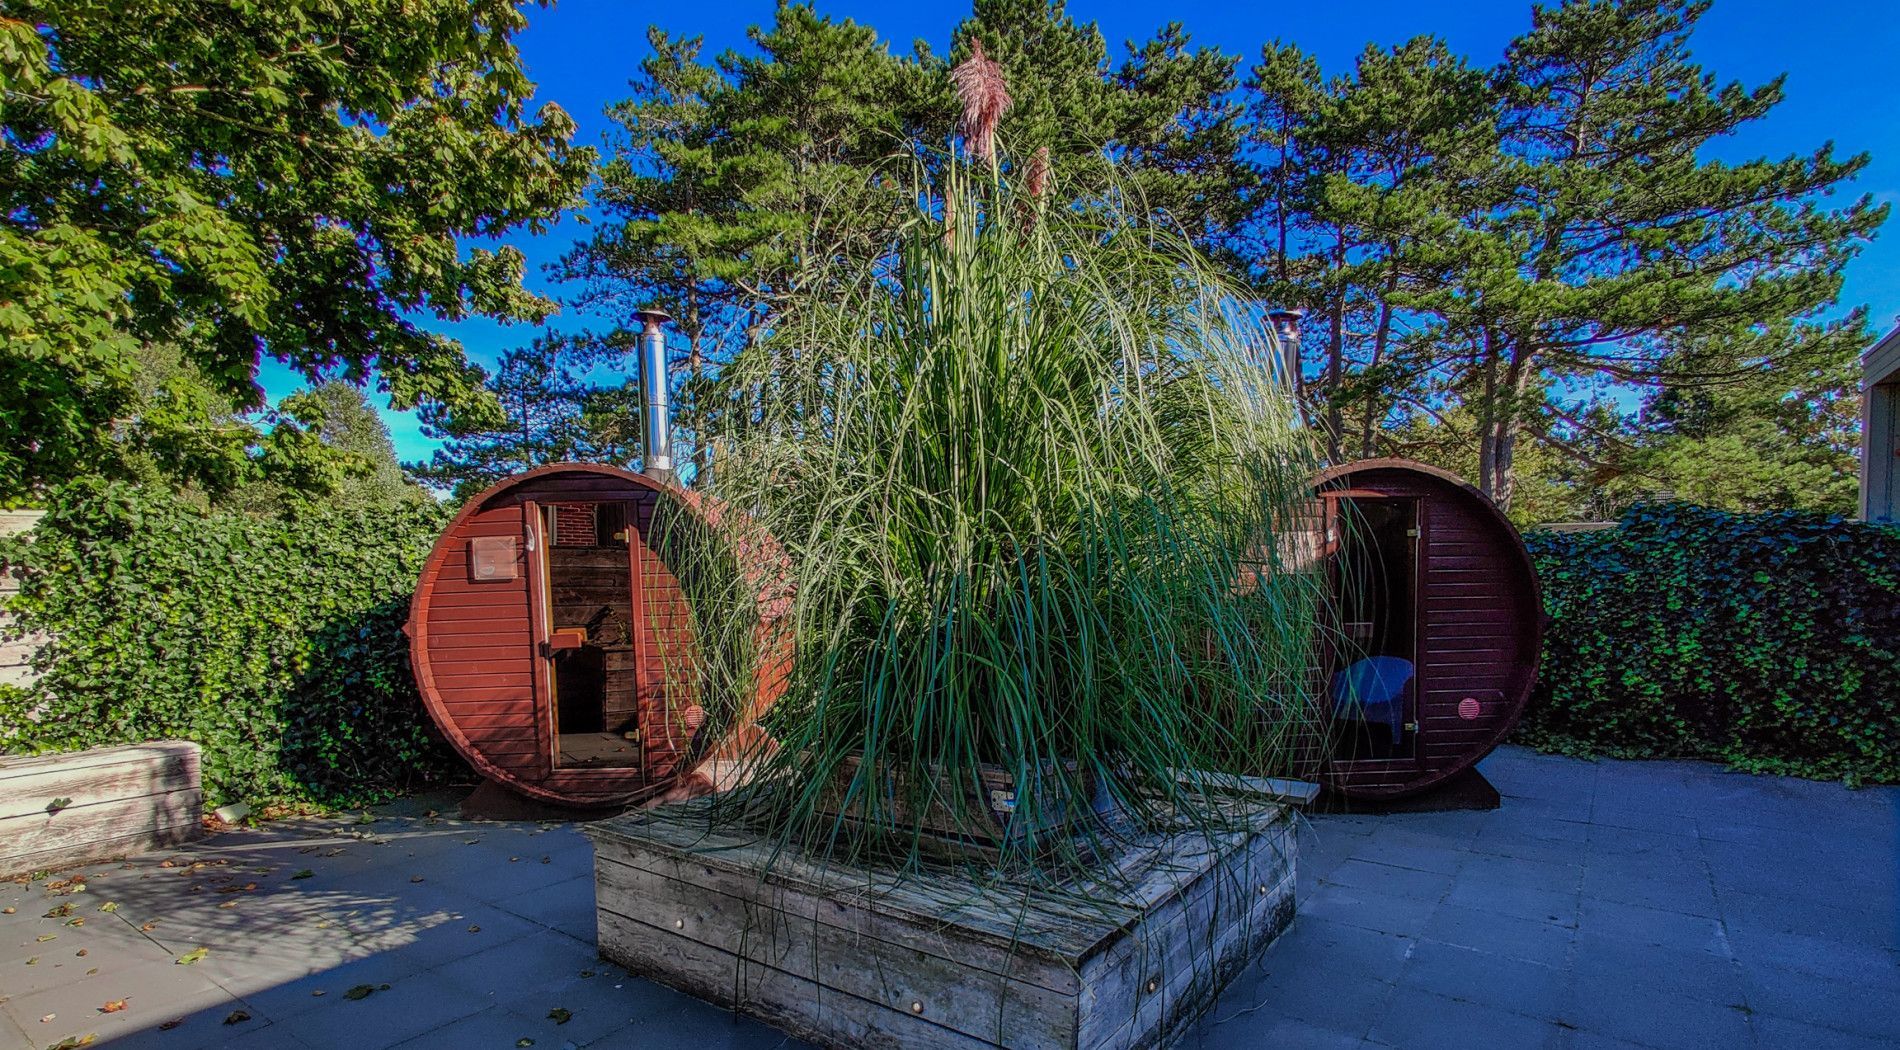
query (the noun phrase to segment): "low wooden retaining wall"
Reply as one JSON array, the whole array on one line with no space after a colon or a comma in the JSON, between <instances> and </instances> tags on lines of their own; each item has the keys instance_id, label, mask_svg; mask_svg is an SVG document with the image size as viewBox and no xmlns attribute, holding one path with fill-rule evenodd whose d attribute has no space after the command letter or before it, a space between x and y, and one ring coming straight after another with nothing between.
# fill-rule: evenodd
<instances>
[{"instance_id":1,"label":"low wooden retaining wall","mask_svg":"<svg viewBox=\"0 0 1900 1050\"><path fill-rule=\"evenodd\" d=\"M190 742L167 741L65 754L24 757L0 756L0 876L48 870L184 843L202 834L202 800L199 745Z\"/></svg>"},{"instance_id":2,"label":"low wooden retaining wall","mask_svg":"<svg viewBox=\"0 0 1900 1050\"><path fill-rule=\"evenodd\" d=\"M1171 1045L1197 1020L1227 983L1285 929L1293 917L1296 838L1290 809L1276 809L1242 831L1151 836L1130 844L1103 878L1057 891L975 883L952 874L895 877L772 852L772 846L709 827L692 804L632 814L587 827L596 848L598 942L603 957L667 985L752 1015L823 1046L898 1048L1145 1048Z\"/></svg>"}]
</instances>

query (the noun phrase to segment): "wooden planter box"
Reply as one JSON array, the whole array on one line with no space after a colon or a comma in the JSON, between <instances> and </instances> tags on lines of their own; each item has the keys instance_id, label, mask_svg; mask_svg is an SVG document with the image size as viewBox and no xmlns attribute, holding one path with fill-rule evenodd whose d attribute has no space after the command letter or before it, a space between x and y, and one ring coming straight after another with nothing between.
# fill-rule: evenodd
<instances>
[{"instance_id":1,"label":"wooden planter box","mask_svg":"<svg viewBox=\"0 0 1900 1050\"><path fill-rule=\"evenodd\" d=\"M191 742L169 741L64 754L29 757L0 757L0 876L46 870L182 843L201 836L200 746Z\"/></svg>"},{"instance_id":2,"label":"wooden planter box","mask_svg":"<svg viewBox=\"0 0 1900 1050\"><path fill-rule=\"evenodd\" d=\"M1131 1048L1168 1046L1199 1018L1223 986L1286 928L1293 915L1296 840L1289 809L1274 809L1247 829L1209 837L1196 833L1148 836L1128 844L1109 875L1070 887L982 886L957 875L894 876L781 854L738 833L709 830L700 807L691 804L624 816L587 827L596 848L598 935L601 956L667 985L754 1016L808 1040L830 1047L944 1047Z\"/></svg>"}]
</instances>

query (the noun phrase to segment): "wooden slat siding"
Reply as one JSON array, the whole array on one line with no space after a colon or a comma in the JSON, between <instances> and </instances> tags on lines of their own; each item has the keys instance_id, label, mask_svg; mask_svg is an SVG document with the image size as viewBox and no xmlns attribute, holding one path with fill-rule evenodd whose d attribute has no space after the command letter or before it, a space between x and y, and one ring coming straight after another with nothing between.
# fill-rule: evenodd
<instances>
[{"instance_id":1,"label":"wooden slat siding","mask_svg":"<svg viewBox=\"0 0 1900 1050\"><path fill-rule=\"evenodd\" d=\"M695 823L690 806L590 825L597 852L599 940L603 956L669 985L741 1010L825 1046L1142 1048L1170 1044L1192 1025L1223 986L1291 921L1296 846L1286 811L1211 848L1205 836L1151 837L1122 857L1122 880L1070 888L1071 899L1012 889L1004 898L953 875L927 875L904 881L866 871L827 866Z\"/></svg>"},{"instance_id":2,"label":"wooden slat siding","mask_svg":"<svg viewBox=\"0 0 1900 1050\"><path fill-rule=\"evenodd\" d=\"M718 527L706 500L628 472L598 465L557 464L507 479L469 501L437 542L412 601L409 625L412 661L426 708L454 747L484 776L537 799L568 804L613 804L664 789L681 769L687 739L673 728L678 711L693 701L690 681L669 685L666 676L681 677L697 647L677 578L647 547L658 500L676 500L704 527ZM655 595L655 617L639 616L631 652L613 654L611 668L632 674L646 706L640 710L640 723L662 727L644 736L657 761L652 768L557 768L553 765L552 710L547 661L540 652L540 558L529 550L531 516L541 508L605 502L632 503L629 524L637 533L628 556L628 585ZM520 542L516 580L475 584L468 579L467 545L476 536L515 536ZM762 581L789 576L781 549L766 536L747 549L773 570L756 573ZM783 673L767 676L747 707L747 720L756 718L784 691ZM781 663L790 657L786 646L765 646ZM683 649L685 655L661 659L663 650ZM768 596L760 594L763 624Z\"/></svg>"},{"instance_id":3,"label":"wooden slat siding","mask_svg":"<svg viewBox=\"0 0 1900 1050\"><path fill-rule=\"evenodd\" d=\"M608 913L711 947L735 959L813 980L832 993L842 992L895 1013L910 1013L911 1003L923 1004L922 1019L983 1041L1006 1045L1049 1046L1074 1037L1061 1021L1073 1026L1074 997L999 976L975 980L965 963L786 913L768 894L762 903L756 893L729 894L691 881L681 881L603 858L597 876ZM948 966L961 972L952 975L941 972Z\"/></svg>"},{"instance_id":4,"label":"wooden slat siding","mask_svg":"<svg viewBox=\"0 0 1900 1050\"><path fill-rule=\"evenodd\" d=\"M664 930L656 930L603 909L599 914L597 935L603 956L657 982L702 999L737 1009L770 1025L834 1047L860 1047L869 1050L986 1050L994 1046L922 1020L859 1008L848 995L823 988L815 982L769 967L744 963L737 957ZM821 1011L830 1033L814 1031L811 1015Z\"/></svg>"},{"instance_id":5,"label":"wooden slat siding","mask_svg":"<svg viewBox=\"0 0 1900 1050\"><path fill-rule=\"evenodd\" d=\"M0 876L106 859L187 841L202 834L202 800L199 747L189 742L169 741L69 754L0 759Z\"/></svg>"},{"instance_id":6,"label":"wooden slat siding","mask_svg":"<svg viewBox=\"0 0 1900 1050\"><path fill-rule=\"evenodd\" d=\"M437 695L446 715L444 730L458 749L480 753L483 763L513 778L541 779L547 765L535 745L535 715L529 559L534 555L521 506L482 506L446 534L420 585L430 595L421 642L426 646L428 688ZM466 554L470 540L478 536L514 538L517 542L514 580L477 582L470 578ZM475 727L462 724L456 714L474 702L492 711L507 711L513 717ZM513 641L499 646L487 636L506 633ZM465 629L478 623L480 632Z\"/></svg>"},{"instance_id":7,"label":"wooden slat siding","mask_svg":"<svg viewBox=\"0 0 1900 1050\"><path fill-rule=\"evenodd\" d=\"M1415 759L1332 763L1327 782L1347 795L1387 796L1423 790L1478 761L1515 723L1531 690L1541 643L1542 613L1535 575L1518 535L1488 501L1458 479L1431 468L1402 461L1383 460L1347 465L1322 474L1319 487L1350 488L1420 501L1418 632L1416 649L1417 753ZM1465 720L1457 711L1464 698L1475 697L1483 704L1479 719Z\"/></svg>"},{"instance_id":8,"label":"wooden slat siding","mask_svg":"<svg viewBox=\"0 0 1900 1050\"><path fill-rule=\"evenodd\" d=\"M863 893L854 886L844 886L836 868L828 873L783 857L774 872L788 875L771 889L773 905L800 922L825 924L852 936L878 939L899 948L939 955L955 951L965 967L1062 996L1074 996L1080 986L1074 968L1051 967L1050 960L1011 950L1009 943L952 937L949 925L912 921L910 917L856 906ZM655 850L611 836L595 838L596 864L619 864L734 896L756 894L760 878L752 866L766 862L767 857L741 846L731 848L740 855L740 863L715 864L686 851L690 848L669 842L671 848Z\"/></svg>"}]
</instances>

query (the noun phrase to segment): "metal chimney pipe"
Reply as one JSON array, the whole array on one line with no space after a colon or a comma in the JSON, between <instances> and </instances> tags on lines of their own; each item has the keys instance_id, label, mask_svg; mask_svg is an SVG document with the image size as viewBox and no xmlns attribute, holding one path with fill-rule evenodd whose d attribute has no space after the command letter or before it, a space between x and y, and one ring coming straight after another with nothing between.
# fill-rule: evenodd
<instances>
[{"instance_id":1,"label":"metal chimney pipe","mask_svg":"<svg viewBox=\"0 0 1900 1050\"><path fill-rule=\"evenodd\" d=\"M642 417L644 433L643 456L643 473L671 479L673 469L670 434L670 409L663 325L673 319L665 312L655 309L637 311L635 316L643 325L641 344Z\"/></svg>"},{"instance_id":2,"label":"metal chimney pipe","mask_svg":"<svg viewBox=\"0 0 1900 1050\"><path fill-rule=\"evenodd\" d=\"M1282 308L1269 311L1267 316L1281 345L1284 357L1283 363L1287 370L1287 379L1297 390L1301 374L1299 350L1301 337L1300 324L1304 314L1303 310Z\"/></svg>"}]
</instances>

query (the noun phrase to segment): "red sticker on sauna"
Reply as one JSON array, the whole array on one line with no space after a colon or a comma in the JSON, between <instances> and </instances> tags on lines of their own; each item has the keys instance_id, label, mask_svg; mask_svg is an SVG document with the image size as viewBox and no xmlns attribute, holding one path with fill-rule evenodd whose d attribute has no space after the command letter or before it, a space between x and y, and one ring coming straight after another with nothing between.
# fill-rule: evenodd
<instances>
[{"instance_id":1,"label":"red sticker on sauna","mask_svg":"<svg viewBox=\"0 0 1900 1050\"><path fill-rule=\"evenodd\" d=\"M1477 698L1467 697L1460 701L1458 708L1458 713L1461 718L1468 721L1477 719L1482 712L1482 704Z\"/></svg>"}]
</instances>

